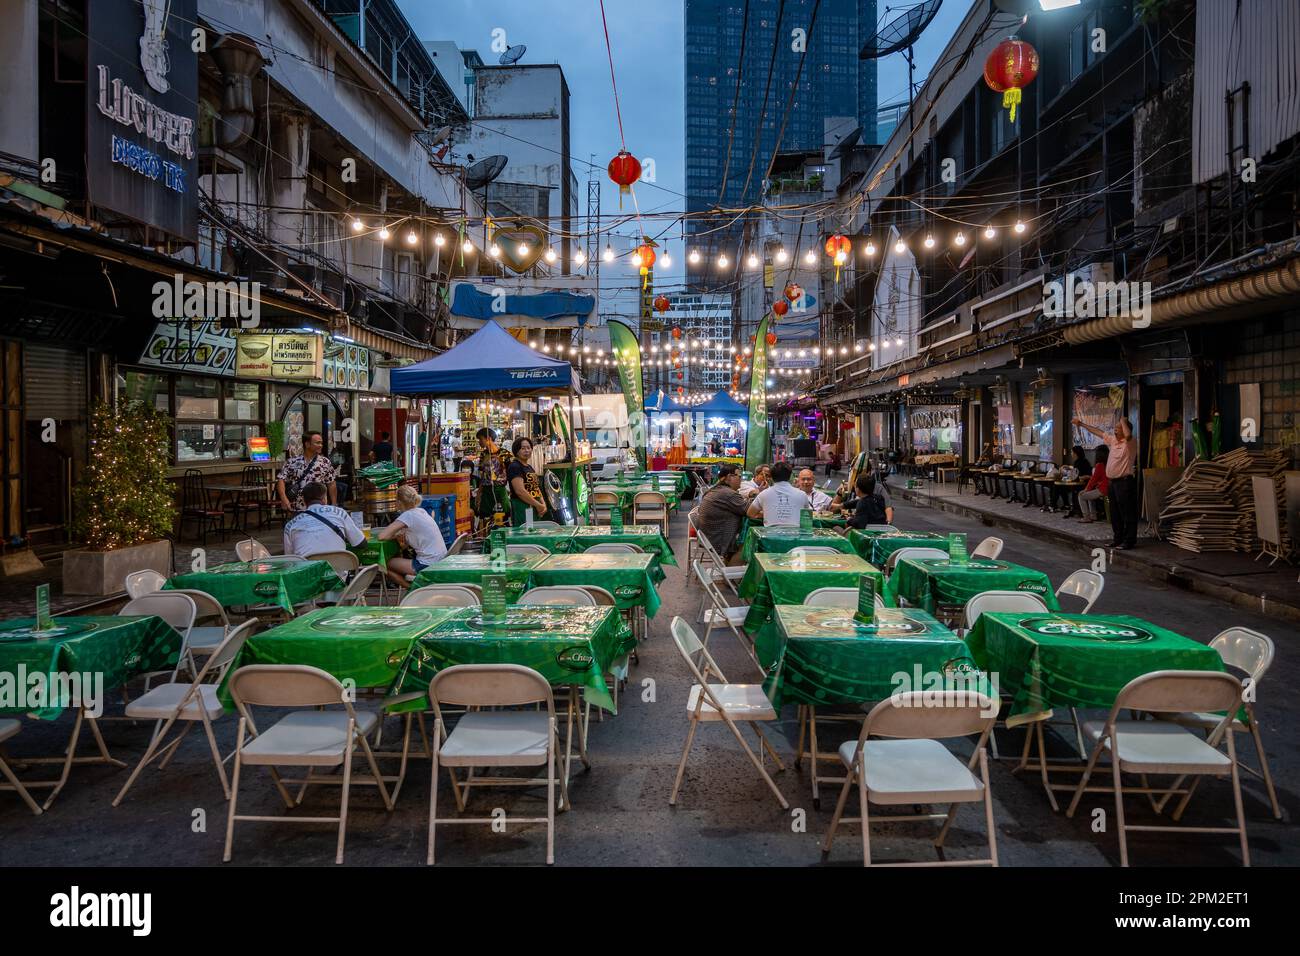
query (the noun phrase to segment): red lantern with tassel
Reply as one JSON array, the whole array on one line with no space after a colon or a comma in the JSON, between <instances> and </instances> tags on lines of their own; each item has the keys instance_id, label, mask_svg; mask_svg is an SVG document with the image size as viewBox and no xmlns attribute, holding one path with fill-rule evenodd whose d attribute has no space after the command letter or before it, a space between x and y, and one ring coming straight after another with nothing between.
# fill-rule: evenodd
<instances>
[{"instance_id":1,"label":"red lantern with tassel","mask_svg":"<svg viewBox=\"0 0 1300 956\"><path fill-rule=\"evenodd\" d=\"M1039 57L1035 49L1029 43L1013 38L1000 42L985 61L984 80L993 91L1003 93L1003 107L1010 109L1010 122L1015 123L1017 106L1022 100L1022 89L1036 78L1039 68Z\"/></svg>"},{"instance_id":2,"label":"red lantern with tassel","mask_svg":"<svg viewBox=\"0 0 1300 956\"><path fill-rule=\"evenodd\" d=\"M642 170L640 162L635 157L625 150L621 150L609 163L607 169L610 179L620 187L620 209L622 204L622 196L630 192L631 185L639 179Z\"/></svg>"},{"instance_id":3,"label":"red lantern with tassel","mask_svg":"<svg viewBox=\"0 0 1300 956\"><path fill-rule=\"evenodd\" d=\"M640 256L641 262L641 267L647 269L652 268L656 260L656 255L653 247L648 244L643 244L636 248L636 254Z\"/></svg>"},{"instance_id":4,"label":"red lantern with tassel","mask_svg":"<svg viewBox=\"0 0 1300 956\"><path fill-rule=\"evenodd\" d=\"M680 340L682 336L682 330L678 327L674 327L671 332L672 337L676 340Z\"/></svg>"},{"instance_id":5,"label":"red lantern with tassel","mask_svg":"<svg viewBox=\"0 0 1300 956\"><path fill-rule=\"evenodd\" d=\"M670 300L665 296L661 295L654 298L653 305L655 310L662 313L668 311L671 306Z\"/></svg>"},{"instance_id":6,"label":"red lantern with tassel","mask_svg":"<svg viewBox=\"0 0 1300 956\"><path fill-rule=\"evenodd\" d=\"M769 347L773 346L777 343L778 339L777 335L773 332L768 332L766 336L766 342Z\"/></svg>"},{"instance_id":7,"label":"red lantern with tassel","mask_svg":"<svg viewBox=\"0 0 1300 956\"><path fill-rule=\"evenodd\" d=\"M683 378L683 372L679 371L675 374L678 380L682 380Z\"/></svg>"},{"instance_id":8,"label":"red lantern with tassel","mask_svg":"<svg viewBox=\"0 0 1300 956\"><path fill-rule=\"evenodd\" d=\"M834 258L842 253L846 257L851 250L851 243L847 236L840 234L834 234L827 239L825 245L825 251L829 257Z\"/></svg>"},{"instance_id":9,"label":"red lantern with tassel","mask_svg":"<svg viewBox=\"0 0 1300 956\"><path fill-rule=\"evenodd\" d=\"M778 300L773 305L773 312L780 317L786 315L789 310L789 306L787 302L783 300Z\"/></svg>"}]
</instances>

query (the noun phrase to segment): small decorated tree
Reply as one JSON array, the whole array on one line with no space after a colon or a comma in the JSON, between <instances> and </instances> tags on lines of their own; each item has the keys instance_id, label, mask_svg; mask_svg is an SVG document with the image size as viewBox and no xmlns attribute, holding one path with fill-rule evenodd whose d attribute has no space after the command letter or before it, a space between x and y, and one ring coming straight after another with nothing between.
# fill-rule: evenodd
<instances>
[{"instance_id":1,"label":"small decorated tree","mask_svg":"<svg viewBox=\"0 0 1300 956\"><path fill-rule=\"evenodd\" d=\"M76 518L73 529L91 551L108 551L140 544L168 536L173 526L176 511L171 483L168 479L170 433L168 418L145 403L124 404L116 408L101 402L93 409L90 424L90 457L82 479L76 489Z\"/></svg>"}]
</instances>

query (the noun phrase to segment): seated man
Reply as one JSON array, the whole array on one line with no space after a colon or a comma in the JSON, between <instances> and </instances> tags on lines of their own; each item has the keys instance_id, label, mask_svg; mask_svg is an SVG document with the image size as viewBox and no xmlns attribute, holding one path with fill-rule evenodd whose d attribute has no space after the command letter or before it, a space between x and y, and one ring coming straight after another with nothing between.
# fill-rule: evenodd
<instances>
[{"instance_id":1,"label":"seated man","mask_svg":"<svg viewBox=\"0 0 1300 956\"><path fill-rule=\"evenodd\" d=\"M770 469L772 484L758 494L748 508L748 516L752 519L762 519L764 526L798 526L800 522L800 512L812 506L807 494L791 485L789 480L793 471L786 462L779 462Z\"/></svg>"},{"instance_id":2,"label":"seated man","mask_svg":"<svg viewBox=\"0 0 1300 956\"><path fill-rule=\"evenodd\" d=\"M751 495L756 494L770 486L770 466L765 464L758 466L755 470L753 479L742 480L738 491L743 495Z\"/></svg>"},{"instance_id":3,"label":"seated man","mask_svg":"<svg viewBox=\"0 0 1300 956\"><path fill-rule=\"evenodd\" d=\"M382 541L397 538L400 533L405 540L405 546L415 551L415 559L393 557L388 561L387 573L397 586L404 588L408 585L406 575L417 575L421 570L447 555L447 546L435 519L420 506L421 496L416 488L404 485L397 489L398 504L404 509L396 519L378 533L377 538Z\"/></svg>"},{"instance_id":4,"label":"seated man","mask_svg":"<svg viewBox=\"0 0 1300 956\"><path fill-rule=\"evenodd\" d=\"M739 493L740 475L737 466L730 464L720 466L717 483L706 491L695 511L697 533L705 536L709 543L725 559L729 559L739 548L738 534L748 508L748 499Z\"/></svg>"},{"instance_id":5,"label":"seated man","mask_svg":"<svg viewBox=\"0 0 1300 956\"><path fill-rule=\"evenodd\" d=\"M807 494L811 502L814 511L826 511L831 505L832 497L815 486L815 475L811 468L804 468L798 473L798 487Z\"/></svg>"},{"instance_id":6,"label":"seated man","mask_svg":"<svg viewBox=\"0 0 1300 956\"><path fill-rule=\"evenodd\" d=\"M871 474L860 474L855 486L859 496L854 500L854 510L847 523L849 527L861 530L869 525L890 524L892 517L892 508L886 509L880 497L876 494L877 482Z\"/></svg>"},{"instance_id":7,"label":"seated man","mask_svg":"<svg viewBox=\"0 0 1300 956\"><path fill-rule=\"evenodd\" d=\"M327 552L346 550L350 546L358 546L366 540L364 534L344 508L327 504L328 491L324 483L312 481L305 484L300 492L306 507L285 523L283 531L284 553L306 556Z\"/></svg>"}]
</instances>

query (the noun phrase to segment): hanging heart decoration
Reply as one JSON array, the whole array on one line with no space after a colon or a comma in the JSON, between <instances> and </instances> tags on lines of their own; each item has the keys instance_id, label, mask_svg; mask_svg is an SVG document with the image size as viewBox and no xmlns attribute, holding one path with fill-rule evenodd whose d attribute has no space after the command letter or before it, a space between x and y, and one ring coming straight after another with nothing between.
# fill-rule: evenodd
<instances>
[{"instance_id":1,"label":"hanging heart decoration","mask_svg":"<svg viewBox=\"0 0 1300 956\"><path fill-rule=\"evenodd\" d=\"M494 220L494 229L491 236L492 242L496 243L501 252L500 261L515 273L523 273L535 266L545 253L548 242L546 234L536 225L518 220Z\"/></svg>"}]
</instances>

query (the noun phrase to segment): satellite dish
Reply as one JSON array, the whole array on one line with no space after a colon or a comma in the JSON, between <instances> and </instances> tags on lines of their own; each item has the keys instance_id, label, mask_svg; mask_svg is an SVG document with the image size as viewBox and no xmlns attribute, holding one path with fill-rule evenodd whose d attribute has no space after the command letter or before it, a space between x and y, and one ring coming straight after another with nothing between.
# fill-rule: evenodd
<instances>
[{"instance_id":1,"label":"satellite dish","mask_svg":"<svg viewBox=\"0 0 1300 956\"><path fill-rule=\"evenodd\" d=\"M518 44L509 47L499 58L499 65L507 66L512 65L520 60L526 51L526 45L522 44Z\"/></svg>"},{"instance_id":2,"label":"satellite dish","mask_svg":"<svg viewBox=\"0 0 1300 956\"><path fill-rule=\"evenodd\" d=\"M859 125L847 135L844 138L840 143L836 145L829 155L828 159L836 159L841 157L849 150L858 144L862 134L862 129Z\"/></svg>"},{"instance_id":3,"label":"satellite dish","mask_svg":"<svg viewBox=\"0 0 1300 956\"><path fill-rule=\"evenodd\" d=\"M498 177L504 169L508 159L506 155L497 154L486 158L475 163L466 169L465 177L467 188L474 190L484 187Z\"/></svg>"},{"instance_id":4,"label":"satellite dish","mask_svg":"<svg viewBox=\"0 0 1300 956\"><path fill-rule=\"evenodd\" d=\"M430 139L430 147L437 146L447 141L452 133L452 127L448 125L437 129L432 135Z\"/></svg>"},{"instance_id":5,"label":"satellite dish","mask_svg":"<svg viewBox=\"0 0 1300 956\"><path fill-rule=\"evenodd\" d=\"M909 72L909 110L914 88L913 78L914 68L913 44L934 18L941 6L943 0L923 0L919 4L905 11L878 31L873 39L860 50L859 59L878 59L897 52L904 52Z\"/></svg>"}]
</instances>

